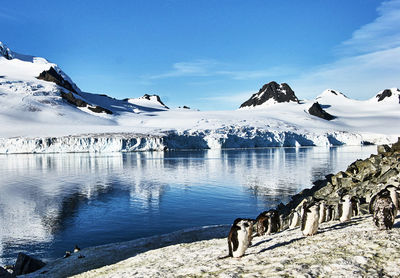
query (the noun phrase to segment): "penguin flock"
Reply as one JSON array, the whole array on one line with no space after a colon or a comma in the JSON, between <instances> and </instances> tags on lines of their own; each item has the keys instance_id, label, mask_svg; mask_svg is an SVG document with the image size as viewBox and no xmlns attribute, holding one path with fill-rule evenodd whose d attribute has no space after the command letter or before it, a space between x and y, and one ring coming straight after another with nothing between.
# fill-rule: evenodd
<instances>
[{"instance_id":1,"label":"penguin flock","mask_svg":"<svg viewBox=\"0 0 400 278\"><path fill-rule=\"evenodd\" d=\"M289 223L284 223L284 216L279 214L278 210L272 209L260 213L256 219L244 218L237 218L233 223L229 232L228 239L228 243L229 257L239 258L243 256L247 248L251 246L253 237L267 235L288 229L294 229L299 227L304 236L314 236L318 231L319 224L334 220L338 220L342 223L349 221L352 217L360 215L360 205L366 203L366 199L351 195L347 189L342 188L336 192L340 201L334 204L328 202L327 200L310 197L304 198L289 214ZM381 184L377 187L381 190L369 197L369 211L373 216L373 222L378 230L385 230L392 229L394 222L400 207L400 187L389 184L385 186Z\"/></svg>"}]
</instances>

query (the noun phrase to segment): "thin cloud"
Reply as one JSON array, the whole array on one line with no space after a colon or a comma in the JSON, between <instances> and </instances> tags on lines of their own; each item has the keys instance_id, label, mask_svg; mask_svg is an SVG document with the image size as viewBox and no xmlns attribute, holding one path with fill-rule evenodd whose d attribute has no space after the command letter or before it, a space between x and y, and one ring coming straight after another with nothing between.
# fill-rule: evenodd
<instances>
[{"instance_id":1,"label":"thin cloud","mask_svg":"<svg viewBox=\"0 0 400 278\"><path fill-rule=\"evenodd\" d=\"M361 99L366 99L370 98L381 90L387 88L396 87L400 87L400 69L398 61L400 61L400 47L341 59L331 64L324 65L304 74L296 79L289 81L299 98L300 97L314 97L319 94L324 90L328 88L339 90L351 97Z\"/></svg>"},{"instance_id":2,"label":"thin cloud","mask_svg":"<svg viewBox=\"0 0 400 278\"><path fill-rule=\"evenodd\" d=\"M171 78L184 77L223 77L235 80L248 80L260 78L266 78L270 79L279 76L293 74L295 70L293 67L272 67L267 69L257 70L247 70L249 71L227 69L229 65L213 60L196 60L189 62L178 62L173 64L171 70L160 74L143 76L144 79L150 80Z\"/></svg>"},{"instance_id":3,"label":"thin cloud","mask_svg":"<svg viewBox=\"0 0 400 278\"><path fill-rule=\"evenodd\" d=\"M400 87L400 68L399 64L400 58L400 0L384 1L377 9L379 16L372 22L363 26L354 32L351 38L345 41L337 48L338 52L342 56L337 61L314 68L289 81L293 88L300 98L313 98L327 88L336 89L341 91L350 97L358 99L367 99L372 97L382 89L396 87Z\"/></svg>"},{"instance_id":4,"label":"thin cloud","mask_svg":"<svg viewBox=\"0 0 400 278\"><path fill-rule=\"evenodd\" d=\"M256 92L253 91L244 91L246 92L242 92L234 93L230 95L223 95L219 96L207 97L200 98L197 100L204 101L209 101L218 102L226 104L227 103L240 105L243 102L247 100L251 96Z\"/></svg>"},{"instance_id":5,"label":"thin cloud","mask_svg":"<svg viewBox=\"0 0 400 278\"><path fill-rule=\"evenodd\" d=\"M172 70L164 73L153 75L148 76L144 76L145 79L160 79L177 77L198 76L209 76L213 71L212 69L219 63L212 60L197 60L190 62L177 62L172 65Z\"/></svg>"},{"instance_id":6,"label":"thin cloud","mask_svg":"<svg viewBox=\"0 0 400 278\"><path fill-rule=\"evenodd\" d=\"M339 53L352 55L384 50L400 46L400 0L384 1L377 9L379 16L372 22L363 26L354 32L349 40L344 41L337 49Z\"/></svg>"}]
</instances>

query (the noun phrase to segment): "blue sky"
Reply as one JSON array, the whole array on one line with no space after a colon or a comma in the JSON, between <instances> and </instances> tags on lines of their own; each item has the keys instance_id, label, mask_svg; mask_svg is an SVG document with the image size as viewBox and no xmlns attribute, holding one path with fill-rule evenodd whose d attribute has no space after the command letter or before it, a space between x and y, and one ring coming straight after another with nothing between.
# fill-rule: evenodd
<instances>
[{"instance_id":1,"label":"blue sky","mask_svg":"<svg viewBox=\"0 0 400 278\"><path fill-rule=\"evenodd\" d=\"M328 88L336 89L355 99L368 99L382 89L400 86L400 0L387 1L367 0L304 1L254 0L187 0L77 1L14 0L2 3L0 10L1 41L16 52L44 57L57 64L85 91L108 94L117 98L138 97L146 93L158 93L166 104L173 107L186 105L203 110L235 109L268 81L287 82L301 99L312 99Z\"/></svg>"}]
</instances>

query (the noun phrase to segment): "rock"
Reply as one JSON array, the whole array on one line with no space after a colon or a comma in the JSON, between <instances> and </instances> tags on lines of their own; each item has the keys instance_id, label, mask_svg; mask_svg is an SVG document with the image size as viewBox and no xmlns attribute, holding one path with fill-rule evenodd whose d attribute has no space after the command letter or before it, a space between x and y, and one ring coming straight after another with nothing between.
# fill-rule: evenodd
<instances>
[{"instance_id":1,"label":"rock","mask_svg":"<svg viewBox=\"0 0 400 278\"><path fill-rule=\"evenodd\" d=\"M285 83L279 84L273 81L267 84L266 84L260 89L258 93L253 94L250 99L245 102L241 104L240 108L247 107L254 107L262 104L271 99L275 100L278 103L287 102L291 102L300 103L294 92L289 85Z\"/></svg>"},{"instance_id":2,"label":"rock","mask_svg":"<svg viewBox=\"0 0 400 278\"><path fill-rule=\"evenodd\" d=\"M38 79L47 81L52 82L68 90L73 92L78 93L75 89L73 85L68 81L63 78L61 74L54 69L54 67L51 67L49 70L41 72L37 78Z\"/></svg>"},{"instance_id":3,"label":"rock","mask_svg":"<svg viewBox=\"0 0 400 278\"><path fill-rule=\"evenodd\" d=\"M92 106L83 100L74 96L74 94L70 92L68 93L61 92L60 94L62 98L66 100L69 103L77 107L86 107L90 110L96 113L102 113L104 112L108 114L113 114L113 112L105 108L98 106Z\"/></svg>"},{"instance_id":4,"label":"rock","mask_svg":"<svg viewBox=\"0 0 400 278\"><path fill-rule=\"evenodd\" d=\"M89 106L88 105L88 109L96 113L102 113L104 112L108 114L113 114L112 111L109 110L105 108L98 106L93 107Z\"/></svg>"},{"instance_id":5,"label":"rock","mask_svg":"<svg viewBox=\"0 0 400 278\"><path fill-rule=\"evenodd\" d=\"M391 150L395 152L400 152L400 137L399 137L397 142L393 144Z\"/></svg>"},{"instance_id":6,"label":"rock","mask_svg":"<svg viewBox=\"0 0 400 278\"><path fill-rule=\"evenodd\" d=\"M13 53L6 45L1 42L0 43L0 55L4 57L9 60L13 59L14 57Z\"/></svg>"},{"instance_id":7,"label":"rock","mask_svg":"<svg viewBox=\"0 0 400 278\"><path fill-rule=\"evenodd\" d=\"M326 120L331 120L335 119L335 117L328 113L324 110L322 108L318 102L316 102L309 108L308 112L312 115Z\"/></svg>"},{"instance_id":8,"label":"rock","mask_svg":"<svg viewBox=\"0 0 400 278\"><path fill-rule=\"evenodd\" d=\"M376 98L378 98L378 102L382 101L383 100L387 97L393 96L392 95L392 93L390 89L384 89L386 90L382 91L382 93L376 95Z\"/></svg>"},{"instance_id":9,"label":"rock","mask_svg":"<svg viewBox=\"0 0 400 278\"><path fill-rule=\"evenodd\" d=\"M10 273L5 269L2 267L0 267L0 278L5 278L16 277Z\"/></svg>"},{"instance_id":10,"label":"rock","mask_svg":"<svg viewBox=\"0 0 400 278\"><path fill-rule=\"evenodd\" d=\"M162 102L160 97L159 96L155 94L151 95L145 94L142 98L149 100L151 100L151 98L156 98L157 102L158 102L163 106L168 109L170 108L168 107Z\"/></svg>"},{"instance_id":11,"label":"rock","mask_svg":"<svg viewBox=\"0 0 400 278\"><path fill-rule=\"evenodd\" d=\"M87 107L88 105L88 103L81 99L77 98L72 94L74 93L67 93L61 92L60 94L62 98L66 100L69 103L77 107Z\"/></svg>"},{"instance_id":12,"label":"rock","mask_svg":"<svg viewBox=\"0 0 400 278\"><path fill-rule=\"evenodd\" d=\"M378 154L380 154L385 153L390 151L392 149L387 145L378 145L377 150Z\"/></svg>"},{"instance_id":13,"label":"rock","mask_svg":"<svg viewBox=\"0 0 400 278\"><path fill-rule=\"evenodd\" d=\"M19 275L26 274L33 272L41 268L45 265L45 263L41 261L30 256L20 252L17 259L14 270L15 275Z\"/></svg>"},{"instance_id":14,"label":"rock","mask_svg":"<svg viewBox=\"0 0 400 278\"><path fill-rule=\"evenodd\" d=\"M313 198L326 200L328 204L338 204L340 192L358 197L360 201L360 209L362 214L368 213L368 205L372 195L377 193L384 187L389 184L400 185L400 153L397 148L400 148L400 138L397 143L393 144L391 148L387 145L383 145L378 148L379 153L363 160L357 160L349 165L345 172L339 172L334 175L327 175L324 180L317 180L312 188L305 189L299 193L291 197L291 201L284 206L281 205L277 208L282 215L282 222L286 221L290 211L306 198L309 200Z\"/></svg>"}]
</instances>

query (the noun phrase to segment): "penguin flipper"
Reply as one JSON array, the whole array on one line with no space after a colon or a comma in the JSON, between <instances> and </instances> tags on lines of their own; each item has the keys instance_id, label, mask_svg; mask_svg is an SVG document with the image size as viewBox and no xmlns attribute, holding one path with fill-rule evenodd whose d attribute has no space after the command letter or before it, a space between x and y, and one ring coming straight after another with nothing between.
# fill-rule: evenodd
<instances>
[{"instance_id":1,"label":"penguin flipper","mask_svg":"<svg viewBox=\"0 0 400 278\"><path fill-rule=\"evenodd\" d=\"M338 206L338 213L339 215L338 214L339 218L343 215L343 204L339 203Z\"/></svg>"},{"instance_id":2,"label":"penguin flipper","mask_svg":"<svg viewBox=\"0 0 400 278\"><path fill-rule=\"evenodd\" d=\"M375 204L374 204L376 200L377 196L377 194L375 194L371 199L369 205L369 212L370 214L374 214L374 208Z\"/></svg>"},{"instance_id":3,"label":"penguin flipper","mask_svg":"<svg viewBox=\"0 0 400 278\"><path fill-rule=\"evenodd\" d=\"M237 230L239 229L235 229L233 233L232 243L233 245L233 251L236 251L238 249L239 243L238 239L238 235Z\"/></svg>"},{"instance_id":4,"label":"penguin flipper","mask_svg":"<svg viewBox=\"0 0 400 278\"><path fill-rule=\"evenodd\" d=\"M304 231L306 225L307 219L307 215L308 213L306 212L310 210L305 210L303 216L301 220L301 231Z\"/></svg>"}]
</instances>

